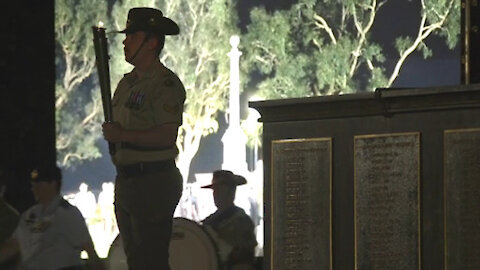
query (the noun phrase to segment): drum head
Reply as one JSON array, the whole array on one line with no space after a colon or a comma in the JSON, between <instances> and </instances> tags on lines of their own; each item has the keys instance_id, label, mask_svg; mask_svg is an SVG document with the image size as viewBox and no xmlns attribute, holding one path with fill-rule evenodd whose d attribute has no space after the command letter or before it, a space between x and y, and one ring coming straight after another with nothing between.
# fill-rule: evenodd
<instances>
[{"instance_id":1,"label":"drum head","mask_svg":"<svg viewBox=\"0 0 480 270\"><path fill-rule=\"evenodd\" d=\"M219 263L215 244L203 228L195 222L184 218L175 218L173 224L173 231L169 249L170 255L169 259L171 268L173 270L187 270L191 269L200 270L215 270L219 269L218 263Z\"/></svg>"},{"instance_id":2,"label":"drum head","mask_svg":"<svg viewBox=\"0 0 480 270\"><path fill-rule=\"evenodd\" d=\"M215 270L219 269L219 260L216 246L206 231L199 225L195 222L184 218L174 218L173 223L172 236L169 249L170 256L169 258L171 270ZM108 257L108 265L110 270L128 270L126 258L123 248L123 244L120 236L117 236L111 246Z\"/></svg>"}]
</instances>

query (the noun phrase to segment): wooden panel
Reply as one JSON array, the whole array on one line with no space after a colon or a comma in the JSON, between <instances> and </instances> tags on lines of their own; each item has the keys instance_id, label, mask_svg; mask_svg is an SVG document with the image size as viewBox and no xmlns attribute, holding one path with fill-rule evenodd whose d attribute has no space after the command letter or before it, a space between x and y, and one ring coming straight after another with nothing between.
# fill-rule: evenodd
<instances>
[{"instance_id":1,"label":"wooden panel","mask_svg":"<svg viewBox=\"0 0 480 270\"><path fill-rule=\"evenodd\" d=\"M276 270L289 269L311 269L328 270L332 268L331 233L331 172L332 142L330 138L320 138L318 139L281 140L272 142L272 177L271 181L272 197L272 218L271 239L272 243L271 268Z\"/></svg>"},{"instance_id":2,"label":"wooden panel","mask_svg":"<svg viewBox=\"0 0 480 270\"><path fill-rule=\"evenodd\" d=\"M400 133L398 134L384 134L361 136L356 136L354 145L355 197L355 231L356 269L420 269L419 226L419 212L420 146L420 133Z\"/></svg>"},{"instance_id":3,"label":"wooden panel","mask_svg":"<svg viewBox=\"0 0 480 270\"><path fill-rule=\"evenodd\" d=\"M446 264L446 269L480 269L480 129L465 129L463 130L448 130L444 132L444 150L445 202Z\"/></svg>"}]
</instances>

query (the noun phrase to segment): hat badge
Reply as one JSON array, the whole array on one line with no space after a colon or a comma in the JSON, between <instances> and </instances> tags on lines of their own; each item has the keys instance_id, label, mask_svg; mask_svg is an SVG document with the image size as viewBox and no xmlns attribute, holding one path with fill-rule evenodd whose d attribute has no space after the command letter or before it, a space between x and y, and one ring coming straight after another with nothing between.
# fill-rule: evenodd
<instances>
[{"instance_id":1,"label":"hat badge","mask_svg":"<svg viewBox=\"0 0 480 270\"><path fill-rule=\"evenodd\" d=\"M149 19L149 21L152 26L156 26L159 25L159 21L152 17L152 18Z\"/></svg>"},{"instance_id":2,"label":"hat badge","mask_svg":"<svg viewBox=\"0 0 480 270\"><path fill-rule=\"evenodd\" d=\"M38 178L38 176L39 174L37 169L34 169L31 173L31 178L34 179Z\"/></svg>"}]
</instances>

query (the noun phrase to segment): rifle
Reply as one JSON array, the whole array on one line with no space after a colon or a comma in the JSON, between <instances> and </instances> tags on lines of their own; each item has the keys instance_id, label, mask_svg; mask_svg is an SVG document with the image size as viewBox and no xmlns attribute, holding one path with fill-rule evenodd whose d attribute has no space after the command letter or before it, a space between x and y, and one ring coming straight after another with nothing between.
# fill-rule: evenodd
<instances>
[{"instance_id":1,"label":"rifle","mask_svg":"<svg viewBox=\"0 0 480 270\"><path fill-rule=\"evenodd\" d=\"M111 91L109 70L109 66L108 45L105 33L106 28L99 26L92 26L94 47L95 48L96 62L100 85L104 117L106 123L113 122L113 118L111 102ZM115 146L113 143L109 143L109 151L112 156L115 152Z\"/></svg>"}]
</instances>

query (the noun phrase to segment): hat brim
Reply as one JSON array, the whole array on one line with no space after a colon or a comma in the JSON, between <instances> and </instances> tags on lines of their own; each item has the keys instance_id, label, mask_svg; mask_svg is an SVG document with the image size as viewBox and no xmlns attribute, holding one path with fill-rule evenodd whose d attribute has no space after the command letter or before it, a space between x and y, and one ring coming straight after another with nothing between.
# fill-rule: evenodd
<instances>
[{"instance_id":1,"label":"hat brim","mask_svg":"<svg viewBox=\"0 0 480 270\"><path fill-rule=\"evenodd\" d=\"M179 26L172 20L171 19L166 17L162 17L162 21L159 25L154 27L154 26L145 27L145 25L133 24L126 28L120 31L117 31L117 33L129 34L140 31L147 31L161 34L166 35L178 35L180 32Z\"/></svg>"},{"instance_id":2,"label":"hat brim","mask_svg":"<svg viewBox=\"0 0 480 270\"><path fill-rule=\"evenodd\" d=\"M41 177L43 178L31 179L30 181L35 183L46 182L60 182L62 181L55 178L49 178Z\"/></svg>"},{"instance_id":3,"label":"hat brim","mask_svg":"<svg viewBox=\"0 0 480 270\"><path fill-rule=\"evenodd\" d=\"M214 189L217 185L217 187L220 186L224 186L234 188L240 185L241 185L243 184L231 185L233 184L223 183L215 183L217 184L212 184L200 187L202 188L206 188L205 189L209 188L210 189Z\"/></svg>"}]
</instances>

